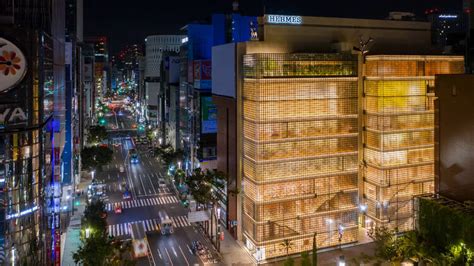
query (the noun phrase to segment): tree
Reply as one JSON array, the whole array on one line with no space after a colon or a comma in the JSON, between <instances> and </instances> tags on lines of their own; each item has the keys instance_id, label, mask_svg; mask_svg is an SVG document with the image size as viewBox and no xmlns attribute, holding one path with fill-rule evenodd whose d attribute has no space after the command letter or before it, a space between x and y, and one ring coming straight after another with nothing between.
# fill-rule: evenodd
<instances>
[{"instance_id":1,"label":"tree","mask_svg":"<svg viewBox=\"0 0 474 266\"><path fill-rule=\"evenodd\" d=\"M104 202L100 200L96 200L88 204L85 209L83 214L82 223L81 223L84 228L92 228L94 234L106 234L107 223L105 218L106 216L105 206Z\"/></svg>"},{"instance_id":2,"label":"tree","mask_svg":"<svg viewBox=\"0 0 474 266\"><path fill-rule=\"evenodd\" d=\"M401 258L399 249L400 241L396 236L397 232L396 230L391 230L386 227L376 227L372 237L374 241L375 245L375 257L388 261L395 262L400 262L404 259Z\"/></svg>"},{"instance_id":3,"label":"tree","mask_svg":"<svg viewBox=\"0 0 474 266\"><path fill-rule=\"evenodd\" d=\"M81 154L82 164L83 169L91 169L100 168L100 166L110 163L112 160L113 152L110 148L106 147L98 146L93 146L91 147L86 147L82 150Z\"/></svg>"},{"instance_id":4,"label":"tree","mask_svg":"<svg viewBox=\"0 0 474 266\"><path fill-rule=\"evenodd\" d=\"M284 265L285 266L293 266L294 264L294 259L291 257L289 257L285 260Z\"/></svg>"},{"instance_id":5,"label":"tree","mask_svg":"<svg viewBox=\"0 0 474 266\"><path fill-rule=\"evenodd\" d=\"M106 228L107 227L105 205L102 201L98 200L92 202L86 206L82 220L82 226L81 244L76 252L73 253L73 258L76 264L80 264L86 266L105 265L109 266L118 265L134 265L134 263L127 258L125 256L130 249L130 245L120 243L120 241L108 236Z\"/></svg>"},{"instance_id":6,"label":"tree","mask_svg":"<svg viewBox=\"0 0 474 266\"><path fill-rule=\"evenodd\" d=\"M316 239L317 233L315 232L313 236L313 240L312 253L312 264L313 266L317 266L317 241L316 243L317 237Z\"/></svg>"},{"instance_id":7,"label":"tree","mask_svg":"<svg viewBox=\"0 0 474 266\"><path fill-rule=\"evenodd\" d=\"M221 190L225 188L225 174L219 171L214 170L212 171L208 170L204 171L200 168L196 168L193 172L185 181L190 193L196 201L198 203L204 205L206 209L209 203L214 204L221 200L222 200L222 195L216 191Z\"/></svg>"},{"instance_id":8,"label":"tree","mask_svg":"<svg viewBox=\"0 0 474 266\"><path fill-rule=\"evenodd\" d=\"M305 251L301 253L301 266L311 266L312 264L309 256L309 252L307 251Z\"/></svg>"},{"instance_id":9,"label":"tree","mask_svg":"<svg viewBox=\"0 0 474 266\"><path fill-rule=\"evenodd\" d=\"M98 145L100 143L104 140L107 139L108 135L106 128L103 126L97 125L93 125L88 128L88 132L87 137L88 142L94 145Z\"/></svg>"},{"instance_id":10,"label":"tree","mask_svg":"<svg viewBox=\"0 0 474 266\"><path fill-rule=\"evenodd\" d=\"M289 255L289 250L293 248L293 244L290 240L286 239L281 243L281 245L284 249L285 247L286 253L287 259Z\"/></svg>"},{"instance_id":11,"label":"tree","mask_svg":"<svg viewBox=\"0 0 474 266\"><path fill-rule=\"evenodd\" d=\"M179 149L175 151L171 145L169 144L163 144L155 148L155 153L154 153L156 157L160 157L164 165L168 168L173 164L177 164L178 161L182 160L184 153L183 151Z\"/></svg>"}]
</instances>

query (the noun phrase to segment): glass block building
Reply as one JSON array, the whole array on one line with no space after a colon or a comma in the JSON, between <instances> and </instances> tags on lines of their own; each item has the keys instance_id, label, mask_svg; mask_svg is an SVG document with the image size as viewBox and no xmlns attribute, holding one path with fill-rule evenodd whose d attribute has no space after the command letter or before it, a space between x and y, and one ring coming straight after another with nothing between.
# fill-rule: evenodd
<instances>
[{"instance_id":1,"label":"glass block building","mask_svg":"<svg viewBox=\"0 0 474 266\"><path fill-rule=\"evenodd\" d=\"M349 54L248 54L243 57L243 80L241 97L242 111L242 171L243 195L242 227L243 237L248 249L256 253L257 260L286 255L286 249L280 244L285 240L290 240L293 245L289 252L296 253L311 249L313 236L317 232L318 247L323 248L357 241L358 219L358 66L357 57Z\"/></svg>"},{"instance_id":2,"label":"glass block building","mask_svg":"<svg viewBox=\"0 0 474 266\"><path fill-rule=\"evenodd\" d=\"M413 198L417 195L434 192L434 90L435 74L451 74L464 73L464 61L462 56L366 56L363 84L364 96L363 138L364 142L363 201L367 208L365 220L365 225L368 229L382 225L402 231L413 229Z\"/></svg>"}]
</instances>

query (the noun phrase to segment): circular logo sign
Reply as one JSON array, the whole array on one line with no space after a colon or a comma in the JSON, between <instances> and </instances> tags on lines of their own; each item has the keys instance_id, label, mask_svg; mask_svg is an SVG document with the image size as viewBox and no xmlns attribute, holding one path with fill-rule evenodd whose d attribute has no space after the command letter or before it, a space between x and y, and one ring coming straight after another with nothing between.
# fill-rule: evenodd
<instances>
[{"instance_id":1,"label":"circular logo sign","mask_svg":"<svg viewBox=\"0 0 474 266\"><path fill-rule=\"evenodd\" d=\"M20 49L15 45L11 42L3 38L0 38L0 93L9 90L22 81L25 76L26 72L26 59L24 55Z\"/></svg>"}]
</instances>

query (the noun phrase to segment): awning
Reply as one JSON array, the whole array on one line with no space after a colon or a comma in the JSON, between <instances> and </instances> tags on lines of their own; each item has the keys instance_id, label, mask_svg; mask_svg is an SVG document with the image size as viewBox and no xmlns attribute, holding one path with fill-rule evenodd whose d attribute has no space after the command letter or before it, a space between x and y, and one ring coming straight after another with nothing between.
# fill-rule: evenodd
<instances>
[{"instance_id":1,"label":"awning","mask_svg":"<svg viewBox=\"0 0 474 266\"><path fill-rule=\"evenodd\" d=\"M208 212L208 211L203 210L201 211L192 211L188 213L188 222L192 223L197 222L201 222L210 220L210 216Z\"/></svg>"}]
</instances>

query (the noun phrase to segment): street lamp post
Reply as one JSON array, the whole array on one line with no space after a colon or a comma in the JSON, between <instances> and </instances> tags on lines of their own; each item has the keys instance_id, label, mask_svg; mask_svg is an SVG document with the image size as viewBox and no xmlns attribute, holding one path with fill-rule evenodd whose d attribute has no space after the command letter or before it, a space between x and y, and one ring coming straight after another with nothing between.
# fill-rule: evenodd
<instances>
[{"instance_id":1,"label":"street lamp post","mask_svg":"<svg viewBox=\"0 0 474 266\"><path fill-rule=\"evenodd\" d=\"M89 227L85 229L85 237L88 238L90 237L90 228Z\"/></svg>"}]
</instances>

